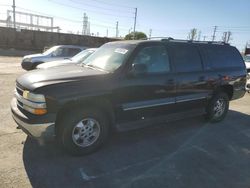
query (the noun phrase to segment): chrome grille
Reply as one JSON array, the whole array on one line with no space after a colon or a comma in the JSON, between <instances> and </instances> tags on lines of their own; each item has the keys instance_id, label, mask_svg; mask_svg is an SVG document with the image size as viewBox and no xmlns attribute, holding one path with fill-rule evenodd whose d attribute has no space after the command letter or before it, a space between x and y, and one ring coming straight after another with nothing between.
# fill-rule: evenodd
<instances>
[{"instance_id":1,"label":"chrome grille","mask_svg":"<svg viewBox=\"0 0 250 188\"><path fill-rule=\"evenodd\" d=\"M16 83L16 89L15 93L16 91L15 96L17 100L17 105L22 108L23 108L23 104L20 100L20 97L21 99L23 95L23 91L24 91L18 83Z\"/></svg>"}]
</instances>

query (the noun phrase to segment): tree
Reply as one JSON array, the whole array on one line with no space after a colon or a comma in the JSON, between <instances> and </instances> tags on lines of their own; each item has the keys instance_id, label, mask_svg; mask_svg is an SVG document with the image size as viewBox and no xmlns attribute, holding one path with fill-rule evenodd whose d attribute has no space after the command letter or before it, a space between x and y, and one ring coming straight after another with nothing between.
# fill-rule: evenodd
<instances>
[{"instance_id":1,"label":"tree","mask_svg":"<svg viewBox=\"0 0 250 188\"><path fill-rule=\"evenodd\" d=\"M195 28L191 29L190 33L188 35L188 39L191 40L195 40L197 37L197 30L198 29Z\"/></svg>"},{"instance_id":2,"label":"tree","mask_svg":"<svg viewBox=\"0 0 250 188\"><path fill-rule=\"evenodd\" d=\"M147 38L147 35L145 33L141 32L135 32L135 40L143 39ZM133 40L134 38L134 32L132 32L130 33L125 36L125 40Z\"/></svg>"}]
</instances>

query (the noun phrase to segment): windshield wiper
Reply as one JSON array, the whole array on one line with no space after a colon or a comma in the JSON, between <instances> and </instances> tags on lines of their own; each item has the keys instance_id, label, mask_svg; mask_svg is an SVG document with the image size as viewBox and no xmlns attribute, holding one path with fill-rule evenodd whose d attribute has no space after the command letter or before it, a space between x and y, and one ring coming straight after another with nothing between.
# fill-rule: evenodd
<instances>
[{"instance_id":1,"label":"windshield wiper","mask_svg":"<svg viewBox=\"0 0 250 188\"><path fill-rule=\"evenodd\" d=\"M104 71L105 72L109 72L105 70L93 65L87 65L85 64L82 66L86 67L96 70Z\"/></svg>"}]
</instances>

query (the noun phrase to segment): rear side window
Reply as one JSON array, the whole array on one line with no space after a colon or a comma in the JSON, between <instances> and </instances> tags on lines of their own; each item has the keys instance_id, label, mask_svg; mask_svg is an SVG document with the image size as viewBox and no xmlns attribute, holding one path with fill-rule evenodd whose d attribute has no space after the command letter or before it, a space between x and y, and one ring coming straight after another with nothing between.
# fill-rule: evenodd
<instances>
[{"instance_id":1,"label":"rear side window","mask_svg":"<svg viewBox=\"0 0 250 188\"><path fill-rule=\"evenodd\" d=\"M174 44L172 47L172 52L173 60L176 70L176 72L186 72L201 71L202 69L202 65L200 56L198 51L196 47L194 46L189 45L185 44Z\"/></svg>"},{"instance_id":2,"label":"rear side window","mask_svg":"<svg viewBox=\"0 0 250 188\"><path fill-rule=\"evenodd\" d=\"M243 64L241 56L238 51L234 48L229 46L203 46L201 48L206 59L206 66L213 69L216 69L228 67L243 67Z\"/></svg>"}]
</instances>

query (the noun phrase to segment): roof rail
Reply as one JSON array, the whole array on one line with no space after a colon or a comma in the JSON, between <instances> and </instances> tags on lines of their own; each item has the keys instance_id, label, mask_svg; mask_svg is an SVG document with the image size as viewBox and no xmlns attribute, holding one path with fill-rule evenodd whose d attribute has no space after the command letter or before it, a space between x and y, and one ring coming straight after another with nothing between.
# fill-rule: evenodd
<instances>
[{"instance_id":1,"label":"roof rail","mask_svg":"<svg viewBox=\"0 0 250 188\"><path fill-rule=\"evenodd\" d=\"M142 40L154 40L158 39L162 41L163 42L167 42L171 41L176 42L181 42L192 43L207 44L212 44L225 45L229 45L231 44L220 41L205 41L191 40L179 39L175 39L171 37L151 37L147 38L140 39Z\"/></svg>"},{"instance_id":2,"label":"roof rail","mask_svg":"<svg viewBox=\"0 0 250 188\"><path fill-rule=\"evenodd\" d=\"M166 38L166 39L164 38L160 41L167 42L171 41L176 42L180 42L193 43L208 44L212 44L225 45L229 45L231 44L220 41L205 41L189 40L180 39Z\"/></svg>"},{"instance_id":3,"label":"roof rail","mask_svg":"<svg viewBox=\"0 0 250 188\"><path fill-rule=\"evenodd\" d=\"M163 40L174 39L170 37L151 37L147 38L140 39L142 40L157 40L155 39Z\"/></svg>"}]
</instances>

